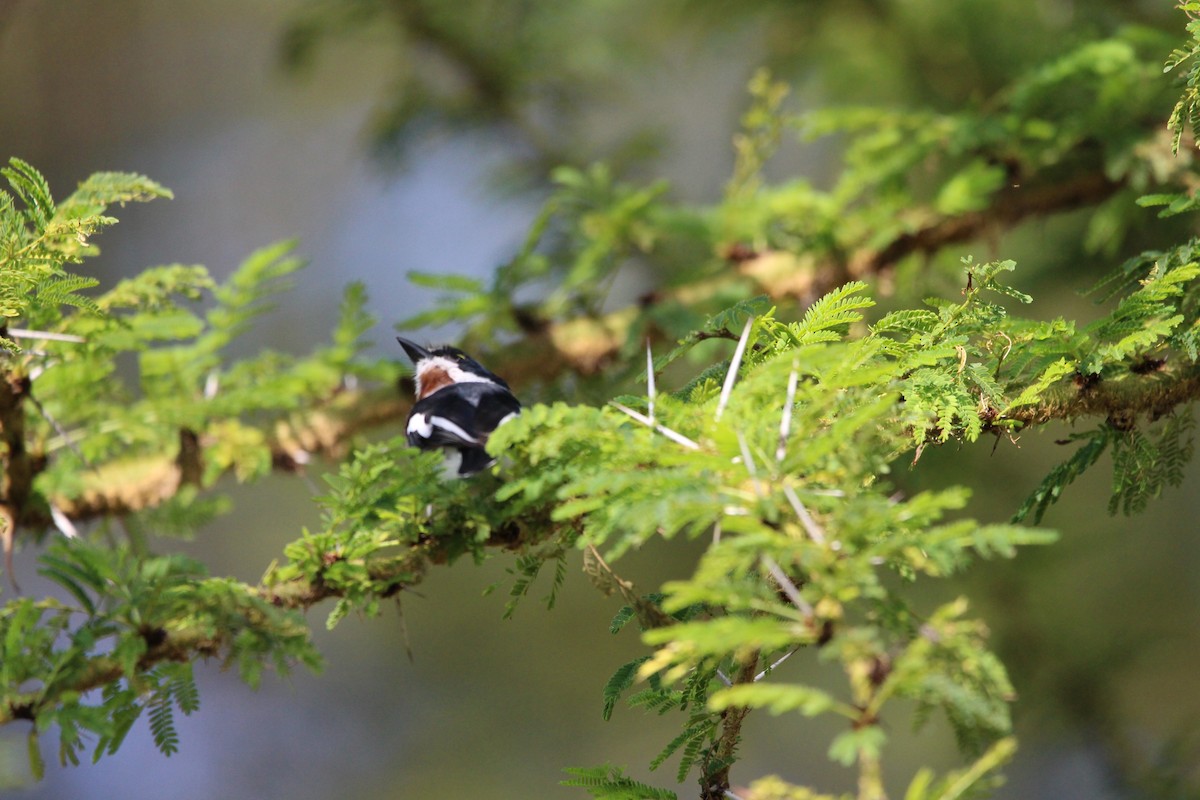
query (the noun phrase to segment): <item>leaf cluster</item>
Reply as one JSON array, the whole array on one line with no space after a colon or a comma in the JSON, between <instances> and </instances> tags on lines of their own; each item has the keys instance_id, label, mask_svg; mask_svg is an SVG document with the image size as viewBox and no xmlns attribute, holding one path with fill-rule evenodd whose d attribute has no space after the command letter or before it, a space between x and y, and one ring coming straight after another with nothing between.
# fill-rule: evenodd
<instances>
[{"instance_id":1,"label":"leaf cluster","mask_svg":"<svg viewBox=\"0 0 1200 800\"><path fill-rule=\"evenodd\" d=\"M113 549L78 540L55 543L41 555L39 573L58 584L75 602L73 606L51 599L17 598L0 607L0 698L0 720L28 719L36 732L59 728L59 760L76 764L88 736L95 737L93 760L115 753L138 718L145 711L158 748L169 756L179 745L173 719L174 708L189 714L199 706L190 660L195 652L220 658L252 686L257 684L266 665L286 674L296 662L315 669L321 665L304 624L295 613L277 609L250 588L235 581L208 577L199 563L181 556L144 556L126 547ZM99 698L87 693L100 689Z\"/></svg>"}]
</instances>

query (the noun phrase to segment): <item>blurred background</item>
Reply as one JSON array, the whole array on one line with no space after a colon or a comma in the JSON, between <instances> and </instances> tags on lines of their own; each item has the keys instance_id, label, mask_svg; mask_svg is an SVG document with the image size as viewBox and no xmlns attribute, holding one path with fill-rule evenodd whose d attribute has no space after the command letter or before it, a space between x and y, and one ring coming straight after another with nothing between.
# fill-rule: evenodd
<instances>
[{"instance_id":1,"label":"blurred background","mask_svg":"<svg viewBox=\"0 0 1200 800\"><path fill-rule=\"evenodd\" d=\"M208 0L194 4L153 0L0 0L0 157L19 156L40 168L60 196L95 170L140 171L171 188L177 199L119 209L120 224L98 239L103 254L86 265L105 285L152 264L205 263L219 280L256 247L293 236L310 264L274 313L242 346L304 352L327 337L344 283L361 279L371 293L377 352L393 351L391 323L427 307L433 295L406 282L407 270L487 275L519 246L556 164L604 160L628 178L669 180L673 198L715 202L734 164L731 145L749 76L764 63L794 86L794 106L873 102L950 110L981 102L1016 76L1079 42L1133 24L1182 34L1182 16L1162 2L1043 0L661 0L499 1L469 0ZM486 563L435 570L400 609L324 632L322 607L310 614L327 663L324 675L268 678L256 693L212 664L198 666L202 710L179 721L182 751L167 760L140 724L118 756L74 769L51 766L44 782L30 782L22 730L0 730L0 794L30 800L88 798L571 798L584 792L558 787L562 767L614 763L655 785L673 785L674 762L651 774L645 764L677 731L676 722L619 707L611 722L601 720L601 688L613 670L639 651L633 631L610 637L606 624L617 608L573 569L556 610L545 612L534 593L512 621L500 623L508 587L484 596L512 564L501 554ZM1200 798L1200 545L1195 535L1200 471L1134 519L1105 516L1109 478L1102 462L1044 520L1063 534L1059 545L974 569L954 585L929 587L929 604L965 592L988 625L1020 695L1014 710L1022 748L999 797L1010 799ZM235 510L190 541L159 544L197 555L215 573L253 581L317 513L309 483L281 476L252 487L228 486ZM1031 223L977 251L1018 259L1017 286L1036 295L1033 315L1086 318L1095 312L1075 293L1142 245L1137 228L1109 254L1082 253L1083 214ZM919 471L900 470L897 482L912 489L968 480L976 489L971 514L987 521L1006 520L1050 467L1066 456L1063 427L1025 435L1018 447L927 450ZM831 791L849 789L853 777L824 758L834 727L819 722L751 717L736 779L775 773ZM889 721L888 777L897 793L920 765L948 768L958 763L950 733L937 721L914 735L899 717ZM660 544L625 559L621 572L646 590L688 568L695 549L687 542ZM826 183L838 168L836 152L823 146L787 149L769 169ZM41 593L28 551L16 564L26 592Z\"/></svg>"}]
</instances>

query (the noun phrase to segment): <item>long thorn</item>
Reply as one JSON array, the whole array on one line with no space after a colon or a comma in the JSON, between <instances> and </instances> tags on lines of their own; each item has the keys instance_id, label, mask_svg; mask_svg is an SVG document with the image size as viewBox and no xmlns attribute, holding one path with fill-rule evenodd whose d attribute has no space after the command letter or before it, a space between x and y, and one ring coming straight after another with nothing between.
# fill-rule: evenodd
<instances>
[{"instance_id":1,"label":"long thorn","mask_svg":"<svg viewBox=\"0 0 1200 800\"><path fill-rule=\"evenodd\" d=\"M785 485L783 490L785 495L799 519L811 538L819 544L825 544L826 540L823 530L811 515L790 486Z\"/></svg>"},{"instance_id":2,"label":"long thorn","mask_svg":"<svg viewBox=\"0 0 1200 800\"><path fill-rule=\"evenodd\" d=\"M77 343L85 343L87 340L83 337L75 335L44 331L39 331L17 328L8 328L7 335L11 338L35 339Z\"/></svg>"},{"instance_id":3,"label":"long thorn","mask_svg":"<svg viewBox=\"0 0 1200 800\"><path fill-rule=\"evenodd\" d=\"M55 525L64 536L69 539L73 539L78 537L78 530L70 519L57 505L51 503L49 507L52 519Z\"/></svg>"},{"instance_id":4,"label":"long thorn","mask_svg":"<svg viewBox=\"0 0 1200 800\"><path fill-rule=\"evenodd\" d=\"M64 441L69 449L78 457L85 467L92 468L92 465L84 455L71 435L45 408L36 395L31 393L27 397L43 417L55 430Z\"/></svg>"},{"instance_id":5,"label":"long thorn","mask_svg":"<svg viewBox=\"0 0 1200 800\"><path fill-rule=\"evenodd\" d=\"M800 648L799 644L798 646L789 651L784 654L773 663L755 676L754 681L756 682L761 680L777 667L797 652Z\"/></svg>"},{"instance_id":6,"label":"long thorn","mask_svg":"<svg viewBox=\"0 0 1200 800\"><path fill-rule=\"evenodd\" d=\"M654 424L655 414L655 401L656 389L652 355L650 342L647 338L646 347L647 371L648 399L648 417L652 425Z\"/></svg>"},{"instance_id":7,"label":"long thorn","mask_svg":"<svg viewBox=\"0 0 1200 800\"><path fill-rule=\"evenodd\" d=\"M611 405L636 420L658 431L672 440L690 449L699 450L700 445L685 436L658 423L654 423L646 416L615 401L609 401Z\"/></svg>"},{"instance_id":8,"label":"long thorn","mask_svg":"<svg viewBox=\"0 0 1200 800\"><path fill-rule=\"evenodd\" d=\"M814 615L813 607L803 598L795 584L787 576L775 561L768 556L763 556L763 563L784 592L801 613L810 618Z\"/></svg>"},{"instance_id":9,"label":"long thorn","mask_svg":"<svg viewBox=\"0 0 1200 800\"><path fill-rule=\"evenodd\" d=\"M795 360L789 377L786 398L781 420L779 439L776 454L777 461L781 463L786 455L786 444L790 431L793 409L798 382L798 374Z\"/></svg>"},{"instance_id":10,"label":"long thorn","mask_svg":"<svg viewBox=\"0 0 1200 800\"><path fill-rule=\"evenodd\" d=\"M719 421L728 402L746 346L754 319L754 317L748 317L745 326L736 348L721 391L715 415L715 420Z\"/></svg>"},{"instance_id":11,"label":"long thorn","mask_svg":"<svg viewBox=\"0 0 1200 800\"><path fill-rule=\"evenodd\" d=\"M741 431L739 429L736 433L744 465L745 465L752 481L756 496L762 497L762 489L758 479L756 466L746 441Z\"/></svg>"}]
</instances>

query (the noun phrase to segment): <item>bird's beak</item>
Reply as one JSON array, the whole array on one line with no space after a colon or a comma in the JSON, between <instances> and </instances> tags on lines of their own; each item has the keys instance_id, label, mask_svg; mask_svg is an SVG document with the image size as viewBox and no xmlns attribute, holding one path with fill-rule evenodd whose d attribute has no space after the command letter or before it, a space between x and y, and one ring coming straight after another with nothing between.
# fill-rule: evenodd
<instances>
[{"instance_id":1,"label":"bird's beak","mask_svg":"<svg viewBox=\"0 0 1200 800\"><path fill-rule=\"evenodd\" d=\"M411 361L415 365L422 360L430 357L430 353L424 348L414 342L401 337L396 337L398 342L401 344Z\"/></svg>"}]
</instances>

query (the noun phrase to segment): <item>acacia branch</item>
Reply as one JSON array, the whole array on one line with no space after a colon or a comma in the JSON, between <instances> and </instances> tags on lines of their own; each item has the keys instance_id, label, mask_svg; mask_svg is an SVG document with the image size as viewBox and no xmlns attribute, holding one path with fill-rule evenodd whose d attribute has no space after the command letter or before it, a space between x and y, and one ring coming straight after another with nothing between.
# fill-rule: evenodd
<instances>
[{"instance_id":1,"label":"acacia branch","mask_svg":"<svg viewBox=\"0 0 1200 800\"><path fill-rule=\"evenodd\" d=\"M998 192L988 208L934 219L898 236L880 248L860 251L850 259L843 272L850 277L878 274L894 267L900 261L913 254L929 255L949 246L1010 229L1032 216L1045 216L1099 204L1125 186L1124 181L1111 179L1102 172L1082 173L1066 181L1055 181L1027 187L1018 185L1008 187Z\"/></svg>"},{"instance_id":2,"label":"acacia branch","mask_svg":"<svg viewBox=\"0 0 1200 800\"><path fill-rule=\"evenodd\" d=\"M239 633L250 628L278 638L281 624L279 619L270 619L269 610L252 604L241 610L241 624L230 626L197 626L175 627L166 621L141 633L147 644L146 651L136 660L136 673L143 673L160 664L172 662L182 663L211 658L230 659ZM37 690L10 694L0 706L0 726L22 720L35 721L41 711L59 705L65 696L82 694L114 683L128 676L126 665L110 655L91 655L84 658L69 680L49 684ZM277 609L305 611L322 600L345 596L346 590L328 584L319 577L312 581L301 578L249 587L249 598L266 602ZM367 569L372 583L390 586L389 593L395 593L419 583L432 556L428 546L418 545L403 555L372 560Z\"/></svg>"},{"instance_id":3,"label":"acacia branch","mask_svg":"<svg viewBox=\"0 0 1200 800\"><path fill-rule=\"evenodd\" d=\"M204 458L204 435L181 431L181 448L176 456L165 454L104 464L84 473L85 487L78 495L53 497L52 501L70 520L81 521L106 516L117 516L155 507L172 498L181 486L198 480ZM314 458L339 456L351 438L367 430L400 420L408 412L410 404L402 399L397 386L371 391L341 393L321 408L308 414L299 423L278 422L270 442L272 465L281 471L296 472Z\"/></svg>"},{"instance_id":4,"label":"acacia branch","mask_svg":"<svg viewBox=\"0 0 1200 800\"><path fill-rule=\"evenodd\" d=\"M737 747L740 742L742 725L751 708L744 706L730 706L721 712L721 732L709 755L705 760L701 788L701 800L724 800L730 787L729 775ZM757 674L760 657L759 651L754 651L741 662L739 669L732 681L732 685L753 683Z\"/></svg>"},{"instance_id":5,"label":"acacia branch","mask_svg":"<svg viewBox=\"0 0 1200 800\"><path fill-rule=\"evenodd\" d=\"M946 247L1006 231L1033 217L1044 217L1102 203L1126 185L1123 180L1113 180L1099 170L1062 179L1009 187L997 192L988 208L951 215L923 212L920 221L881 244L816 257L777 251L756 252L740 241L725 245L722 255L735 267L734 277L753 280L775 301L792 298L805 305L850 280L887 274L903 259L915 255L930 255ZM634 326L645 324L637 306L595 317L556 321L543 319L531 308L513 309L513 317L532 345L525 355L506 365L514 375L527 374L542 379L567 369L587 376L598 372L618 354L622 346L633 337ZM729 274L690 285L677 292L653 292L641 298L642 309L671 300L696 304L728 288ZM720 332L700 337L721 336Z\"/></svg>"},{"instance_id":6,"label":"acacia branch","mask_svg":"<svg viewBox=\"0 0 1200 800\"><path fill-rule=\"evenodd\" d=\"M1083 417L1104 417L1120 428L1130 428L1141 415L1153 420L1172 412L1176 407L1200 399L1200 368L1193 368L1176 373L1155 372L1142 375L1131 374L1122 378L1091 383L1081 381L1049 389L1040 403L1021 407L1003 415L1002 419L1018 422L1023 427L1059 420L1068 421Z\"/></svg>"},{"instance_id":7,"label":"acacia branch","mask_svg":"<svg viewBox=\"0 0 1200 800\"><path fill-rule=\"evenodd\" d=\"M67 684L54 683L39 690L10 695L0 709L0 727L20 720L35 721L41 711L58 705L64 695L85 693L112 684L126 675L125 668L118 659L103 655L88 658L78 676ZM232 639L232 633L223 630L211 635L195 629L174 632L162 637L160 641L149 647L137 662L138 672L145 671L160 663L171 662L188 662L202 656L215 656L228 649Z\"/></svg>"}]
</instances>

